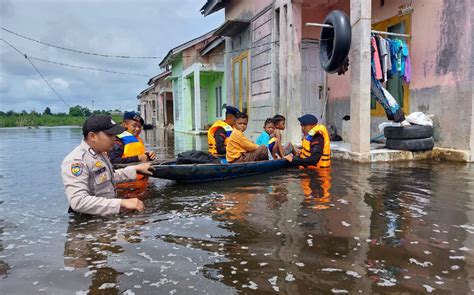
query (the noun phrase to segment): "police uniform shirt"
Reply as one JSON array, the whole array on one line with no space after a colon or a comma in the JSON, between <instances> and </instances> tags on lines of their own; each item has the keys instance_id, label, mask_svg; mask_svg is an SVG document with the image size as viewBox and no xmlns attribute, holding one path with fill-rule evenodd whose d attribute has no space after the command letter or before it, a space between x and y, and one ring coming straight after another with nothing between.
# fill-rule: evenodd
<instances>
[{"instance_id":1,"label":"police uniform shirt","mask_svg":"<svg viewBox=\"0 0 474 295\"><path fill-rule=\"evenodd\" d=\"M106 154L102 153L96 153L84 140L82 143L66 156L61 165L62 174L62 178L69 204L74 211L88 214L99 215L117 214L120 210L121 199L116 196L115 184L121 182L128 181L132 181L136 179L136 168L132 166L122 169L114 170L112 165Z\"/></svg>"}]
</instances>

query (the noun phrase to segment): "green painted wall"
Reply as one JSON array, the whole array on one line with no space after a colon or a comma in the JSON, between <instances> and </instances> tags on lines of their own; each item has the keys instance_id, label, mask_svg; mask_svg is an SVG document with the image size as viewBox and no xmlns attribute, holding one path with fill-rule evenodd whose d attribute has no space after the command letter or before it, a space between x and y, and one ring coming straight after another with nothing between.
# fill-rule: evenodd
<instances>
[{"instance_id":1,"label":"green painted wall","mask_svg":"<svg viewBox=\"0 0 474 295\"><path fill-rule=\"evenodd\" d=\"M183 78L183 61L181 56L176 58L172 62L172 76L176 77L173 81L174 118L175 124L175 131L181 132L185 132L193 130L194 120L194 76L192 75L188 78ZM200 73L200 87L206 89L208 94L208 109L207 119L208 125L212 125L217 120L216 107L216 88L221 85L222 89L222 104L226 103L226 92L224 80L224 73L214 72L216 73Z\"/></svg>"},{"instance_id":2,"label":"green painted wall","mask_svg":"<svg viewBox=\"0 0 474 295\"><path fill-rule=\"evenodd\" d=\"M207 89L208 97L208 114L207 121L210 126L217 120L216 107L217 100L216 93L216 89L219 85L223 88L221 93L222 97L222 103L226 103L225 94L225 90L223 81L224 73L220 73L216 72L217 73L209 73L201 74L201 88Z\"/></svg>"},{"instance_id":3,"label":"green painted wall","mask_svg":"<svg viewBox=\"0 0 474 295\"><path fill-rule=\"evenodd\" d=\"M172 76L177 78L173 79L173 84L174 118L174 126L176 131L187 131L185 128L184 118L186 118L186 113L184 108L183 97L183 81L182 77L183 69L183 63L182 56L178 56L171 62L172 68Z\"/></svg>"},{"instance_id":4,"label":"green painted wall","mask_svg":"<svg viewBox=\"0 0 474 295\"><path fill-rule=\"evenodd\" d=\"M194 78L195 77L191 76L188 78L183 78L184 83L183 84L183 95L184 111L186 115L184 118L184 122L185 131L189 131L193 130L194 112L194 105L193 101L194 91Z\"/></svg>"}]
</instances>

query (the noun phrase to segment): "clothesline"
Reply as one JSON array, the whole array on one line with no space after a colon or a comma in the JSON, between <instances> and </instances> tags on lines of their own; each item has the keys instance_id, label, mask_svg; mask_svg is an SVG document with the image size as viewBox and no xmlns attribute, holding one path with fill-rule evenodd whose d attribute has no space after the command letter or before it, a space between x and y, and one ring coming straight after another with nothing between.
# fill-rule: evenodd
<instances>
[{"instance_id":1,"label":"clothesline","mask_svg":"<svg viewBox=\"0 0 474 295\"><path fill-rule=\"evenodd\" d=\"M376 34L380 34L384 35L401 37L406 38L411 38L411 35L399 33L388 32L373 30L371 30L371 33ZM306 26L312 26L330 28L335 28L331 25L318 23L306 23Z\"/></svg>"}]
</instances>

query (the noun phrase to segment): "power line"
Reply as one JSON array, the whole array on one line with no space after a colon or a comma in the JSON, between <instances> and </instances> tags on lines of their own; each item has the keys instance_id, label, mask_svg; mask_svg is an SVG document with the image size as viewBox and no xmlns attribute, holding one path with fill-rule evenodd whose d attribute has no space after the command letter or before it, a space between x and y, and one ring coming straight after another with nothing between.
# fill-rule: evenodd
<instances>
[{"instance_id":1,"label":"power line","mask_svg":"<svg viewBox=\"0 0 474 295\"><path fill-rule=\"evenodd\" d=\"M30 37L25 36L15 32L2 27L2 31L3 30L9 33L28 40L44 45L64 50L81 54L98 56L102 57L115 58L138 59L158 59L161 57L151 56L137 56L117 55L113 55L96 53L73 49L60 46L48 43L34 39Z\"/></svg>"},{"instance_id":2,"label":"power line","mask_svg":"<svg viewBox=\"0 0 474 295\"><path fill-rule=\"evenodd\" d=\"M130 73L114 71L105 69L88 67L73 65L65 63L49 60L29 56L29 58L43 62L59 65L68 67L81 69L98 71L123 75L141 76L146 77L150 77L150 75L141 74L137 73Z\"/></svg>"},{"instance_id":3,"label":"power line","mask_svg":"<svg viewBox=\"0 0 474 295\"><path fill-rule=\"evenodd\" d=\"M35 65L29 58L25 53L23 53L18 49L8 42L2 38L0 38L0 40L4 42L20 54L23 55L26 60L28 60L28 61L35 70L41 77L43 80L62 102L68 107L70 107L69 103L61 96L47 80L44 76Z\"/></svg>"},{"instance_id":4,"label":"power line","mask_svg":"<svg viewBox=\"0 0 474 295\"><path fill-rule=\"evenodd\" d=\"M48 43L34 39L30 37L25 36L18 33L2 27L2 30L9 33L25 39L44 45L64 50L81 54L112 58L138 59L162 59L166 57L160 56L139 56L117 55L102 54L73 49L64 47ZM279 44L279 41L270 41L262 44L245 47L239 49L227 51L220 53L212 53L207 56L212 56L225 55L225 54L241 52L247 50L254 49L265 46L273 44ZM182 55L183 58L195 58L201 56L198 54L193 55ZM268 55L273 53L267 53L263 53Z\"/></svg>"}]
</instances>

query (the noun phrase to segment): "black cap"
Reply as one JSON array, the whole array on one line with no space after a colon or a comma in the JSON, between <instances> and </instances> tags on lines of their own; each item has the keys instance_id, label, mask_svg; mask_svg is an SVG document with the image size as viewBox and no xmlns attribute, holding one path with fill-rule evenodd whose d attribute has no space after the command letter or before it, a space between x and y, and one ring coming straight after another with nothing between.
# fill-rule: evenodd
<instances>
[{"instance_id":1,"label":"black cap","mask_svg":"<svg viewBox=\"0 0 474 295\"><path fill-rule=\"evenodd\" d=\"M231 106L227 106L226 109L226 115L234 115L239 112L240 112L239 109L236 108Z\"/></svg>"},{"instance_id":2,"label":"black cap","mask_svg":"<svg viewBox=\"0 0 474 295\"><path fill-rule=\"evenodd\" d=\"M125 120L133 120L137 122L141 123L142 127L144 124L144 120L140 115L140 114L134 111L127 111L129 112L125 112L123 118Z\"/></svg>"},{"instance_id":3,"label":"black cap","mask_svg":"<svg viewBox=\"0 0 474 295\"><path fill-rule=\"evenodd\" d=\"M89 132L97 132L102 131L108 134L112 135L116 135L120 134L126 130L126 128L119 125L114 122L110 116L104 115L93 115L86 120L83 125L83 134L85 138Z\"/></svg>"},{"instance_id":4,"label":"black cap","mask_svg":"<svg viewBox=\"0 0 474 295\"><path fill-rule=\"evenodd\" d=\"M318 124L318 120L314 115L308 114L306 114L302 116L297 119L299 120L301 125L314 125Z\"/></svg>"}]
</instances>

